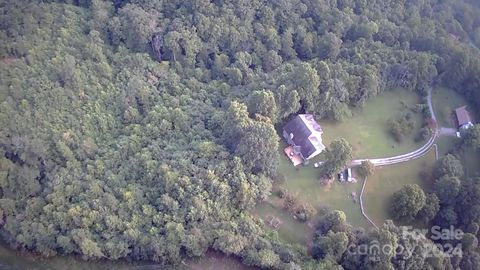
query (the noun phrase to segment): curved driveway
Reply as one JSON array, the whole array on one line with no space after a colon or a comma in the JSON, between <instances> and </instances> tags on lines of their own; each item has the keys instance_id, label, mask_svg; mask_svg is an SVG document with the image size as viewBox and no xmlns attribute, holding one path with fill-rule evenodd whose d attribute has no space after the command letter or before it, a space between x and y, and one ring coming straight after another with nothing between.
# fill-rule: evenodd
<instances>
[{"instance_id":1,"label":"curved driveway","mask_svg":"<svg viewBox=\"0 0 480 270\"><path fill-rule=\"evenodd\" d=\"M432 100L432 95L433 85L435 78L430 84L428 91L427 101L431 116L434 123L434 128L432 136L423 146L411 152L404 154L385 158L367 159L359 159L353 160L348 164L351 166L355 166L360 165L362 161L370 160L375 166L391 165L415 159L421 157L427 153L434 144L436 138L440 135L453 135L453 129L445 128L438 128L435 114L433 109ZM480 50L469 38L468 43L471 47L475 49ZM442 131L439 135L439 130Z\"/></svg>"},{"instance_id":2,"label":"curved driveway","mask_svg":"<svg viewBox=\"0 0 480 270\"><path fill-rule=\"evenodd\" d=\"M436 117L433 110L432 99L432 88L433 90L432 83L428 90L428 94L427 98L428 102L428 106L430 111L431 117L435 124L434 130L431 138L421 147L411 152L405 154L389 157L384 158L366 159L360 159L352 160L349 165L354 166L360 165L362 161L368 160L373 163L374 166L382 166L395 164L412 160L421 157L427 153L433 145L438 135L438 129L436 126Z\"/></svg>"}]
</instances>

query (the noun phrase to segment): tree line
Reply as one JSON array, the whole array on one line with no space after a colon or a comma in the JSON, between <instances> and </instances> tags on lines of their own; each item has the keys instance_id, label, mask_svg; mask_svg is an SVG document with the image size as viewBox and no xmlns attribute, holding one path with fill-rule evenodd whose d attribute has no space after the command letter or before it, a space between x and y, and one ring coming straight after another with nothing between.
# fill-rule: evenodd
<instances>
[{"instance_id":1,"label":"tree line","mask_svg":"<svg viewBox=\"0 0 480 270\"><path fill-rule=\"evenodd\" d=\"M478 104L478 56L469 42L478 42L478 6L462 1L351 1L213 1L83 0L78 1L3 1L0 5L0 94L0 234L12 247L33 251L43 255L77 254L86 258L153 260L166 264L178 264L184 258L200 256L209 248L238 256L247 264L270 268L295 269L302 266L321 267L321 262L312 259L304 248L283 243L265 229L263 222L248 212L256 203L268 197L278 164L278 136L275 129L298 112L314 113L317 118L339 120L350 117L352 107L361 106L371 97L390 88L399 87L425 95L429 83L437 74L444 73L443 79ZM338 140L329 151L332 159L325 173L333 173L352 152L343 140ZM343 245L345 236L336 229L325 229L323 233ZM331 263L339 263L340 247ZM371 233L391 235L390 229ZM342 264L352 270L358 263ZM448 206L442 216L449 217ZM331 219L342 219L339 213Z\"/></svg>"}]
</instances>

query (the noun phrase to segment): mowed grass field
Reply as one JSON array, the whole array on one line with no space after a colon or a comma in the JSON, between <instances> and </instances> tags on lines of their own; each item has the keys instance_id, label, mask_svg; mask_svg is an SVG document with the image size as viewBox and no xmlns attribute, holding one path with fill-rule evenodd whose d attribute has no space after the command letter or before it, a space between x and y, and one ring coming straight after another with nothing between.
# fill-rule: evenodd
<instances>
[{"instance_id":1,"label":"mowed grass field","mask_svg":"<svg viewBox=\"0 0 480 270\"><path fill-rule=\"evenodd\" d=\"M434 89L433 96L433 105L439 122L442 126L456 128L456 125L454 113L455 108L466 105L472 117L474 116L474 110L470 102L461 95L453 90L449 89L450 88L440 86ZM480 176L480 153L470 150L468 150L463 152L461 157L467 177L471 177ZM439 149L440 155L450 152L461 139L450 137L441 137L437 142ZM473 119L476 124L479 119Z\"/></svg>"},{"instance_id":2,"label":"mowed grass field","mask_svg":"<svg viewBox=\"0 0 480 270\"><path fill-rule=\"evenodd\" d=\"M434 180L431 176L431 172L435 163L435 151L433 147L424 157L412 161L383 167L377 167L374 174L368 178L364 193L364 206L369 217L378 225L383 224L386 219L392 219L389 210L391 203L392 195L406 184L417 184L421 186L425 192L431 192Z\"/></svg>"},{"instance_id":3,"label":"mowed grass field","mask_svg":"<svg viewBox=\"0 0 480 270\"><path fill-rule=\"evenodd\" d=\"M324 131L324 142L327 146L333 139L343 137L351 144L354 151L354 158L373 158L391 156L406 153L415 149L421 146L423 142L416 143L414 139L423 122L421 114L412 112L415 122L415 127L413 132L400 143L395 140L389 133L387 124L388 120L403 112L408 111L420 102L418 95L412 92L400 89L387 91L367 101L367 104L362 108L354 108L352 117L342 122L325 122L321 121L321 125Z\"/></svg>"},{"instance_id":4,"label":"mowed grass field","mask_svg":"<svg viewBox=\"0 0 480 270\"><path fill-rule=\"evenodd\" d=\"M292 215L287 212L280 207L275 205L269 199L269 201L258 204L253 211L253 213L264 220L267 216L271 216L279 219L281 223L276 230L278 233L279 239L287 243L305 245L307 245L312 236L314 232L313 228L309 227L307 223L298 221L294 219Z\"/></svg>"},{"instance_id":5,"label":"mowed grass field","mask_svg":"<svg viewBox=\"0 0 480 270\"><path fill-rule=\"evenodd\" d=\"M354 203L351 192L355 192L359 198L362 183L361 179L356 183L342 183L335 181L330 185L327 186L320 183L320 174L319 169L315 168L311 165L307 167L300 167L297 171L286 157L282 156L280 164L280 170L285 178L285 181L280 186L284 187L291 193L296 194L300 200L307 202L311 204L318 209L327 208L344 211L347 217L347 221L352 224L358 226L367 225L360 212L359 202Z\"/></svg>"},{"instance_id":6,"label":"mowed grass field","mask_svg":"<svg viewBox=\"0 0 480 270\"><path fill-rule=\"evenodd\" d=\"M280 219L282 223L277 229L280 239L286 242L307 245L314 231L313 228L320 216L326 209L341 210L345 212L349 223L362 227L369 226L361 215L359 203L353 203L352 192L356 192L358 197L360 192L362 181L355 183L341 183L336 181L329 186L322 185L320 182L320 173L318 168L313 168L313 161L307 166L300 165L295 168L283 152L283 148L287 146L282 141L280 149L280 161L279 165L280 179L274 182L273 193L267 201L256 206L253 213L264 219L269 215ZM317 209L317 215L307 222L302 222L294 219L293 216L282 208L283 200L277 196L277 192L280 187L287 189L290 193L295 194L300 202L308 202Z\"/></svg>"},{"instance_id":7,"label":"mowed grass field","mask_svg":"<svg viewBox=\"0 0 480 270\"><path fill-rule=\"evenodd\" d=\"M322 154L311 160L310 165L294 167L284 153L283 148L287 146L282 140L280 147L279 181L274 182L274 192L267 202L257 205L253 213L264 219L269 215L279 218L282 223L277 229L280 239L288 243L308 244L314 231L314 227L321 214L327 209L338 210L345 212L348 222L354 226L367 228L371 226L361 214L359 198L364 178L357 177L357 183L342 183L335 181L329 186L321 185L320 180L320 169L314 168L313 163L325 159ZM419 101L419 97L414 93L399 89L386 92L368 101L365 107L353 109L353 117L343 122L338 123L319 121L324 131L324 143L327 147L332 140L339 138L345 138L352 146L354 150L354 158L371 158L391 156L406 153L420 147L424 142L415 143L414 138L422 124L422 115L411 110ZM387 199L401 184L404 178L408 178L407 182L421 180L417 177L410 177L404 174L404 170L412 170L412 175L418 173L422 164L417 162L412 165L409 164L398 168L391 172L397 179L386 180L398 183L392 186L387 185L378 190L373 184L369 192L381 194L380 198L373 198L380 200L373 212L380 223L388 217L385 210L378 205L384 204ZM308 202L320 212L307 223L295 220L292 215L282 208L282 200L274 193L281 187L287 189L290 193L295 194L300 202ZM387 121L391 118L406 111L411 111L415 120L415 127L412 133L400 143L396 142L388 132ZM356 193L357 201L353 199L352 193ZM383 177L381 171L377 177ZM371 182L376 183L375 179Z\"/></svg>"},{"instance_id":8,"label":"mowed grass field","mask_svg":"<svg viewBox=\"0 0 480 270\"><path fill-rule=\"evenodd\" d=\"M461 106L469 105L466 99L455 91L445 87L442 86L434 88L432 95L432 101L436 117L438 122L440 126L445 127L456 128L454 113L455 109ZM469 109L467 106L467 110Z\"/></svg>"}]
</instances>

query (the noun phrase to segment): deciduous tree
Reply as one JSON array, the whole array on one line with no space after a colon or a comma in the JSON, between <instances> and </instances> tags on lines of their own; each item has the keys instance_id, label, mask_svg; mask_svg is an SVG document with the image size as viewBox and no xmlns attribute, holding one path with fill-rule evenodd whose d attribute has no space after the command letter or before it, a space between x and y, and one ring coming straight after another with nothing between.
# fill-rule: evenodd
<instances>
[{"instance_id":1,"label":"deciduous tree","mask_svg":"<svg viewBox=\"0 0 480 270\"><path fill-rule=\"evenodd\" d=\"M332 175L338 172L341 168L345 166L352 157L352 149L349 143L345 139L341 138L342 139L337 139L332 142L329 147L326 151L326 161L322 166L322 170L324 174L328 175Z\"/></svg>"},{"instance_id":2,"label":"deciduous tree","mask_svg":"<svg viewBox=\"0 0 480 270\"><path fill-rule=\"evenodd\" d=\"M398 219L413 219L417 214L425 205L426 201L426 197L421 187L416 184L407 184L402 187L399 191L395 192L392 198L390 205L390 213L393 218Z\"/></svg>"}]
</instances>

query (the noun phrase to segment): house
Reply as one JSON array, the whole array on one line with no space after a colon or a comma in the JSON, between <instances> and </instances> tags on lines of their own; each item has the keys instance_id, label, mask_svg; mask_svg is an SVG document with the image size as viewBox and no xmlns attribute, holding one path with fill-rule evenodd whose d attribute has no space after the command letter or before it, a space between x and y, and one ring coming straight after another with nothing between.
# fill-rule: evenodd
<instances>
[{"instance_id":1,"label":"house","mask_svg":"<svg viewBox=\"0 0 480 270\"><path fill-rule=\"evenodd\" d=\"M314 157L322 152L325 148L322 142L322 136L323 132L321 127L314 119L313 115L309 114L300 114L296 116L285 125L283 129L283 135L289 145L290 144L293 148L293 153L301 158L304 162Z\"/></svg>"},{"instance_id":2,"label":"house","mask_svg":"<svg viewBox=\"0 0 480 270\"><path fill-rule=\"evenodd\" d=\"M458 129L467 129L473 126L472 120L471 120L469 112L466 110L466 106L463 106L456 109L455 108L455 112L457 120L458 125Z\"/></svg>"}]
</instances>

